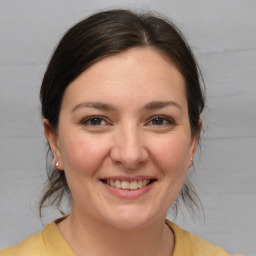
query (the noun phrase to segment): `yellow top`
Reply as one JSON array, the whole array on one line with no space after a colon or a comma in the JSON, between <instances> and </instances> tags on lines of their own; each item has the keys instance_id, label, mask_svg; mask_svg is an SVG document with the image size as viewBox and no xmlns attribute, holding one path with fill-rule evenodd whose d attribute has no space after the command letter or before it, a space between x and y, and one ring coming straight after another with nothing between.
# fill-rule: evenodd
<instances>
[{"instance_id":1,"label":"yellow top","mask_svg":"<svg viewBox=\"0 0 256 256\"><path fill-rule=\"evenodd\" d=\"M64 239L59 231L55 222L52 222L45 227L42 232L38 233L27 238L20 243L14 246L9 247L0 251L0 256L75 256L75 253L71 249L68 244ZM210 243L182 229L176 225L167 220L166 221L167 225L173 230L175 237L175 245L174 252L173 256L231 256L221 248Z\"/></svg>"}]
</instances>

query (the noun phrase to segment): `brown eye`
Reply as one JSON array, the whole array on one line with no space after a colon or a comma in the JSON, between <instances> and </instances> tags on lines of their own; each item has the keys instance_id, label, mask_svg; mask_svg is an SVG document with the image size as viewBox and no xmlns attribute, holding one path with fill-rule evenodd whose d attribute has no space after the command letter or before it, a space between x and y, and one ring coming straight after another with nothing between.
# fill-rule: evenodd
<instances>
[{"instance_id":1,"label":"brown eye","mask_svg":"<svg viewBox=\"0 0 256 256\"><path fill-rule=\"evenodd\" d=\"M154 119L153 118L152 123L154 125L163 125L164 121L164 119L160 117L158 117Z\"/></svg>"},{"instance_id":2,"label":"brown eye","mask_svg":"<svg viewBox=\"0 0 256 256\"><path fill-rule=\"evenodd\" d=\"M102 119L98 118L93 118L89 120L90 125L101 125L102 121Z\"/></svg>"},{"instance_id":3,"label":"brown eye","mask_svg":"<svg viewBox=\"0 0 256 256\"><path fill-rule=\"evenodd\" d=\"M95 117L89 117L83 120L82 123L82 124L90 126L98 126L105 125L107 124L105 120L101 117L97 117L93 116Z\"/></svg>"},{"instance_id":4,"label":"brown eye","mask_svg":"<svg viewBox=\"0 0 256 256\"><path fill-rule=\"evenodd\" d=\"M169 118L161 116L158 116L156 117L152 119L151 119L150 123L153 125L158 126L169 125L174 124L174 121Z\"/></svg>"}]
</instances>

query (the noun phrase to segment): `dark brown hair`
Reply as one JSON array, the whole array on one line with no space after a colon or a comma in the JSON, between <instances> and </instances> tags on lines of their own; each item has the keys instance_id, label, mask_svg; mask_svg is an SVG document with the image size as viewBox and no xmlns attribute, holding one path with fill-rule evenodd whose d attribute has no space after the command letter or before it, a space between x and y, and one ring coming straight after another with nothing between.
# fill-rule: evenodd
<instances>
[{"instance_id":1,"label":"dark brown hair","mask_svg":"<svg viewBox=\"0 0 256 256\"><path fill-rule=\"evenodd\" d=\"M97 13L81 21L68 30L59 43L52 56L43 79L40 93L42 117L49 120L50 128L56 130L58 123L59 114L62 100L65 90L69 84L79 76L84 70L97 61L103 58L126 50L135 47L149 47L160 52L174 63L185 79L189 118L192 136L195 136L199 128L198 124L200 119L200 115L204 107L204 95L200 83L201 73L193 54L190 48L179 29L171 22L150 13L146 13L138 14L128 10L111 10ZM48 180L45 188L45 192L41 199L39 206L40 214L44 206L49 205L54 205L59 207L64 195L67 195L70 199L70 191L68 187L65 175L65 171L60 171L49 165L47 168ZM183 187L180 196L183 200L196 205L196 195L188 180ZM49 147L49 157L52 157Z\"/></svg>"}]
</instances>

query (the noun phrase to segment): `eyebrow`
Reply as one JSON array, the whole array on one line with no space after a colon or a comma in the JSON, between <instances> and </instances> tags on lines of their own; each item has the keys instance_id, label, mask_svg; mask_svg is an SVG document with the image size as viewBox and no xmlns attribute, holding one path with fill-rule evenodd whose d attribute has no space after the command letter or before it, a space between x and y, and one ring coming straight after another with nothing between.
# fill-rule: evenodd
<instances>
[{"instance_id":1,"label":"eyebrow","mask_svg":"<svg viewBox=\"0 0 256 256\"><path fill-rule=\"evenodd\" d=\"M93 108L101 110L110 111L115 111L116 109L117 108L112 105L100 102L83 102L78 104L72 109L71 113L72 112L73 112L78 109L81 108Z\"/></svg>"},{"instance_id":2,"label":"eyebrow","mask_svg":"<svg viewBox=\"0 0 256 256\"><path fill-rule=\"evenodd\" d=\"M116 107L110 104L108 104L100 102L81 102L74 107L71 112L73 112L78 109L81 108L93 108L106 111L116 111L117 109ZM177 103L173 101L154 101L147 103L142 109L143 111L150 110L157 110L165 107L172 106L179 108L181 111L182 109L182 107Z\"/></svg>"},{"instance_id":3,"label":"eyebrow","mask_svg":"<svg viewBox=\"0 0 256 256\"><path fill-rule=\"evenodd\" d=\"M182 107L177 103L173 101L155 101L151 102L147 104L143 107L143 110L157 110L165 107L172 106L179 108L181 111L182 109Z\"/></svg>"}]
</instances>

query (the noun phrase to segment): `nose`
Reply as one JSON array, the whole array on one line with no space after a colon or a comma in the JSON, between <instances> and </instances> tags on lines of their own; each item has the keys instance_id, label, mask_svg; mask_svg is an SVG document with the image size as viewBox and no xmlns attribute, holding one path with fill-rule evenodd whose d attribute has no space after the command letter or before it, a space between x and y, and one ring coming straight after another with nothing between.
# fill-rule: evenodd
<instances>
[{"instance_id":1,"label":"nose","mask_svg":"<svg viewBox=\"0 0 256 256\"><path fill-rule=\"evenodd\" d=\"M141 133L137 127L133 125L133 127L120 128L116 132L111 151L110 155L112 160L115 164L119 164L128 169L134 169L146 162L148 158L148 153L146 148L144 144L144 139Z\"/></svg>"}]
</instances>

